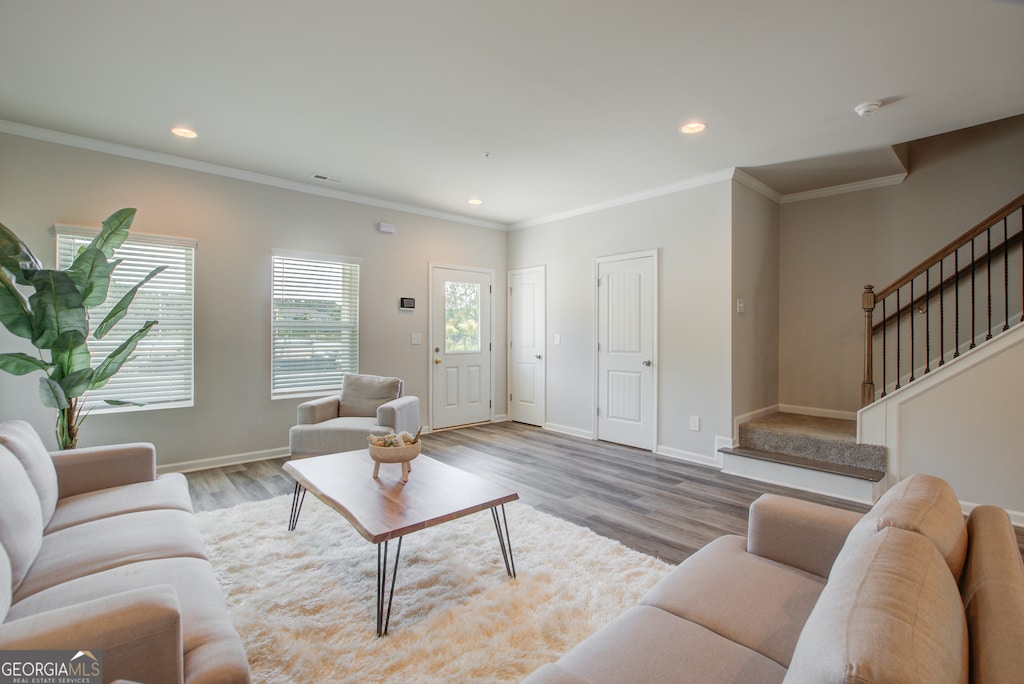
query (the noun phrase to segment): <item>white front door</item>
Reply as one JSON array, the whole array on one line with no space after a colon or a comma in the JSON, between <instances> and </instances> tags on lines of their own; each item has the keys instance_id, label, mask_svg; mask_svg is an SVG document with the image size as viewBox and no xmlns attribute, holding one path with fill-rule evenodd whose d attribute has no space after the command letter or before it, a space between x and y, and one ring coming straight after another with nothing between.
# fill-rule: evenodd
<instances>
[{"instance_id":1,"label":"white front door","mask_svg":"<svg viewBox=\"0 0 1024 684\"><path fill-rule=\"evenodd\" d=\"M543 267L510 271L509 276L509 403L509 416L511 420L543 427L545 415L545 272Z\"/></svg>"},{"instance_id":2,"label":"white front door","mask_svg":"<svg viewBox=\"0 0 1024 684\"><path fill-rule=\"evenodd\" d=\"M598 423L597 438L603 440L653 450L657 428L656 421L656 251L600 259L597 263L598 317Z\"/></svg>"},{"instance_id":3,"label":"white front door","mask_svg":"<svg viewBox=\"0 0 1024 684\"><path fill-rule=\"evenodd\" d=\"M468 268L431 265L431 428L436 429L486 421L491 419L491 271Z\"/></svg>"}]
</instances>

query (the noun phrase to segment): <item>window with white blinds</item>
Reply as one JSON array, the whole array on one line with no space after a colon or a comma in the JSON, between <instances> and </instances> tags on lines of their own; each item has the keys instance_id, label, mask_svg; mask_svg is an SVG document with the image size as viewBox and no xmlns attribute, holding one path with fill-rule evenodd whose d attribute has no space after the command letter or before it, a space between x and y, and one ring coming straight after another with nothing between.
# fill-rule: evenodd
<instances>
[{"instance_id":1,"label":"window with white blinds","mask_svg":"<svg viewBox=\"0 0 1024 684\"><path fill-rule=\"evenodd\" d=\"M125 317L100 340L88 338L94 367L149 320L159 321L138 345L132 357L103 387L89 392L86 398L86 408L98 412L193 406L194 328L193 312L194 306L193 288L195 241L151 236L131 236L115 252L115 258L123 260L113 273L109 292L104 304L89 310L93 329L126 292L157 266L164 265L168 267L139 290ZM71 266L78 251L89 244L97 232L56 225L58 269ZM112 407L103 402L108 399L141 403L142 407Z\"/></svg>"},{"instance_id":2,"label":"window with white blinds","mask_svg":"<svg viewBox=\"0 0 1024 684\"><path fill-rule=\"evenodd\" d=\"M344 373L359 372L359 287L360 267L358 258L300 254L275 250L272 255L272 398L317 394L340 389Z\"/></svg>"}]
</instances>

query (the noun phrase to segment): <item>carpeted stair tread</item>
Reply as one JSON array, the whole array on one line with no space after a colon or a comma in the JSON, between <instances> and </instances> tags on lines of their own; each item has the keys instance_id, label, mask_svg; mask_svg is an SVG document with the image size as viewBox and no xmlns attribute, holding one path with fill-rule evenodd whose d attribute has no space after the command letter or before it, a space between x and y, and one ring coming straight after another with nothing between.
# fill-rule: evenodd
<instances>
[{"instance_id":1,"label":"carpeted stair tread","mask_svg":"<svg viewBox=\"0 0 1024 684\"><path fill-rule=\"evenodd\" d=\"M739 427L739 444L737 448L795 457L872 471L885 472L888 452L884 446L856 443L856 421L788 413L777 413L742 423Z\"/></svg>"}]
</instances>

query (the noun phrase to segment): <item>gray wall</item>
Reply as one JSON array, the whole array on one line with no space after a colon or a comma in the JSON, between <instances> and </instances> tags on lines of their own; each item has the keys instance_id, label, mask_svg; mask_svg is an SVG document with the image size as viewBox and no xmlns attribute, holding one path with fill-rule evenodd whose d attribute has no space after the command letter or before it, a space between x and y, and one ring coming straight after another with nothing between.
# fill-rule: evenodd
<instances>
[{"instance_id":1,"label":"gray wall","mask_svg":"<svg viewBox=\"0 0 1024 684\"><path fill-rule=\"evenodd\" d=\"M653 249L659 250L659 414L659 452L701 460L715 457L715 435L731 435L731 224L731 179L697 188L509 233L509 268L522 268L541 265L547 266L547 424L550 428L589 436L595 429L595 331L594 260L599 257ZM691 432L686 427L689 415L701 416L701 432ZM554 345L554 335L561 336L561 345Z\"/></svg>"},{"instance_id":2,"label":"gray wall","mask_svg":"<svg viewBox=\"0 0 1024 684\"><path fill-rule=\"evenodd\" d=\"M778 402L779 370L779 254L778 204L734 181L732 201L732 318L732 412L735 417L775 406ZM737 312L736 299L744 299L743 313Z\"/></svg>"},{"instance_id":3,"label":"gray wall","mask_svg":"<svg viewBox=\"0 0 1024 684\"><path fill-rule=\"evenodd\" d=\"M506 233L208 174L12 136L0 135L0 221L17 233L41 259L52 265L56 248L48 229L55 223L96 226L114 210L128 205L139 209L132 232L188 237L198 241L196 256L195 407L89 416L83 430L81 445L140 440L156 443L160 465L252 454L285 447L298 400L270 400L270 251L279 248L361 257L361 371L404 377L408 393L421 396L422 421L426 424L428 392L428 266L430 262L494 268L496 285L504 284L506 268ZM38 374L21 378L0 373L0 419L29 419L52 448L54 412L41 408L37 396ZM505 414L505 355L503 345L494 345L494 414ZM493 312L494 340L505 339L505 300L497 286ZM0 351L32 349L0 328ZM396 224L398 234L385 237L374 230L379 220ZM399 312L398 301L403 295L417 298L415 312ZM409 335L422 332L424 344L412 347Z\"/></svg>"},{"instance_id":4,"label":"gray wall","mask_svg":"<svg viewBox=\"0 0 1024 684\"><path fill-rule=\"evenodd\" d=\"M863 368L863 319L859 296L867 283L879 290L1024 191L1024 116L997 122L911 143L908 147L910 168L908 179L900 185L782 205L780 209L780 301L779 402L786 405L853 412L858 408Z\"/></svg>"}]
</instances>

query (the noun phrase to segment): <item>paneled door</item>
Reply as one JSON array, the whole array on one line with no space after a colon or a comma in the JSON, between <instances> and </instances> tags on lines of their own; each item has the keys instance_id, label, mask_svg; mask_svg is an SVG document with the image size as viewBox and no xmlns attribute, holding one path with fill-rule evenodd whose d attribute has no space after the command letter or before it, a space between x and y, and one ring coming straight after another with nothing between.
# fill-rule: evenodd
<instances>
[{"instance_id":1,"label":"paneled door","mask_svg":"<svg viewBox=\"0 0 1024 684\"><path fill-rule=\"evenodd\" d=\"M509 295L508 300L509 322L509 370L508 375L509 397L509 416L511 420L543 427L545 416L545 272L543 267L510 271L509 276Z\"/></svg>"},{"instance_id":2,"label":"paneled door","mask_svg":"<svg viewBox=\"0 0 1024 684\"><path fill-rule=\"evenodd\" d=\"M646 252L599 259L596 265L598 314L597 327L598 420L597 437L602 440L653 450L657 428L656 419L656 368L657 252Z\"/></svg>"},{"instance_id":3,"label":"paneled door","mask_svg":"<svg viewBox=\"0 0 1024 684\"><path fill-rule=\"evenodd\" d=\"M491 420L491 291L492 271L467 267L431 265L430 277L431 301L431 396L430 413L432 430Z\"/></svg>"}]
</instances>

